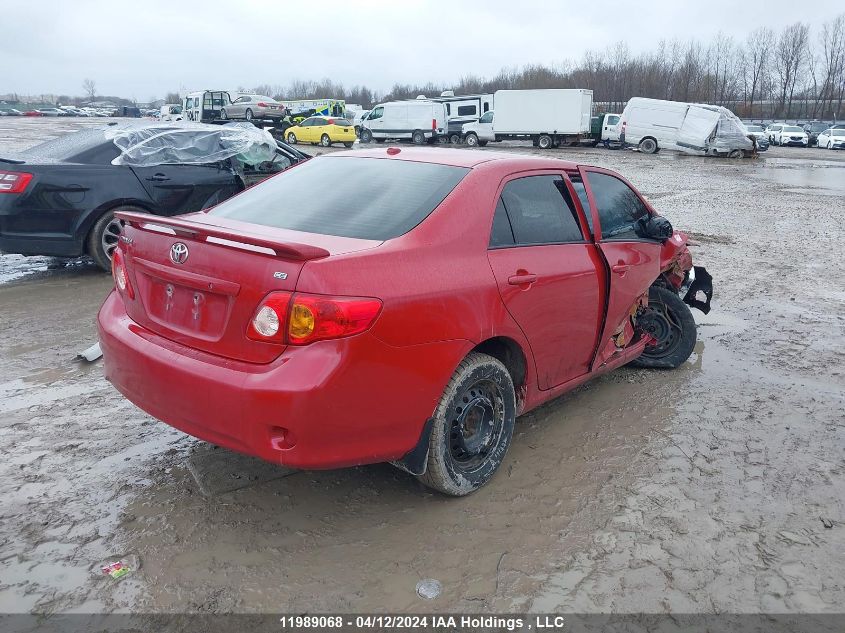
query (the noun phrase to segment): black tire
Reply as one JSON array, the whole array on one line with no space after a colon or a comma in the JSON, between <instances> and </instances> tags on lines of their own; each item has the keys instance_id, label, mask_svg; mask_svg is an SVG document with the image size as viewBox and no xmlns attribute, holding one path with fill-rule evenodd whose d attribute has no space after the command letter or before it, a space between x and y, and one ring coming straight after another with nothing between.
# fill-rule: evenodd
<instances>
[{"instance_id":1,"label":"black tire","mask_svg":"<svg viewBox=\"0 0 845 633\"><path fill-rule=\"evenodd\" d=\"M432 432L430 437L426 472L417 478L425 485L450 496L462 496L472 493L490 480L504 459L511 442L516 414L516 400L512 379L504 365L496 359L485 354L472 352L459 364L446 388L434 413Z\"/></svg>"},{"instance_id":2,"label":"black tire","mask_svg":"<svg viewBox=\"0 0 845 633\"><path fill-rule=\"evenodd\" d=\"M367 128L362 128L360 134L360 139L362 143L371 143L373 139L372 132Z\"/></svg>"},{"instance_id":3,"label":"black tire","mask_svg":"<svg viewBox=\"0 0 845 633\"><path fill-rule=\"evenodd\" d=\"M417 145L421 145L425 144L426 140L424 133L420 130L415 130L412 135L412 140L413 144Z\"/></svg>"},{"instance_id":4,"label":"black tire","mask_svg":"<svg viewBox=\"0 0 845 633\"><path fill-rule=\"evenodd\" d=\"M461 143L461 139L460 135L456 133L452 133L449 137L449 143L457 145Z\"/></svg>"},{"instance_id":5,"label":"black tire","mask_svg":"<svg viewBox=\"0 0 845 633\"><path fill-rule=\"evenodd\" d=\"M253 117L253 113L251 109L248 108L245 112L245 119L248 121L252 121Z\"/></svg>"},{"instance_id":6,"label":"black tire","mask_svg":"<svg viewBox=\"0 0 845 633\"><path fill-rule=\"evenodd\" d=\"M484 140L480 140L479 139L478 144L480 147L486 147L488 143L488 141Z\"/></svg>"},{"instance_id":7,"label":"black tire","mask_svg":"<svg viewBox=\"0 0 845 633\"><path fill-rule=\"evenodd\" d=\"M384 143L386 139L382 138L377 138L376 137L375 142L380 144Z\"/></svg>"},{"instance_id":8,"label":"black tire","mask_svg":"<svg viewBox=\"0 0 845 633\"><path fill-rule=\"evenodd\" d=\"M343 143L346 148L352 148L354 144L354 142L345 142Z\"/></svg>"},{"instance_id":9,"label":"black tire","mask_svg":"<svg viewBox=\"0 0 845 633\"><path fill-rule=\"evenodd\" d=\"M554 143L551 136L546 134L538 136L537 142L537 146L541 149L551 149Z\"/></svg>"},{"instance_id":10,"label":"black tire","mask_svg":"<svg viewBox=\"0 0 845 633\"><path fill-rule=\"evenodd\" d=\"M476 134L471 132L466 135L465 140L466 144L471 147L475 147L479 145L479 140Z\"/></svg>"},{"instance_id":11,"label":"black tire","mask_svg":"<svg viewBox=\"0 0 845 633\"><path fill-rule=\"evenodd\" d=\"M293 145L297 144L298 141L295 134L296 133L290 132L287 135L287 142L289 145Z\"/></svg>"},{"instance_id":12,"label":"black tire","mask_svg":"<svg viewBox=\"0 0 845 633\"><path fill-rule=\"evenodd\" d=\"M323 134L321 137L320 141L320 145L324 147L330 147L332 143L332 142L328 134Z\"/></svg>"},{"instance_id":13,"label":"black tire","mask_svg":"<svg viewBox=\"0 0 845 633\"><path fill-rule=\"evenodd\" d=\"M228 118L227 112L226 111L224 107L220 112L220 118L223 120L227 120Z\"/></svg>"},{"instance_id":14,"label":"black tire","mask_svg":"<svg viewBox=\"0 0 845 633\"><path fill-rule=\"evenodd\" d=\"M741 149L734 149L729 152L728 157L728 158L735 159L740 159L744 157L744 151Z\"/></svg>"},{"instance_id":15,"label":"black tire","mask_svg":"<svg viewBox=\"0 0 845 633\"><path fill-rule=\"evenodd\" d=\"M649 308L638 317L638 330L659 339L652 345L647 345L642 355L633 361L631 365L648 368L674 369L684 363L692 353L697 339L697 331L696 324L690 309L674 291L664 287L652 286L649 291Z\"/></svg>"},{"instance_id":16,"label":"black tire","mask_svg":"<svg viewBox=\"0 0 845 633\"><path fill-rule=\"evenodd\" d=\"M649 154L654 154L659 150L658 145L656 140L650 137L646 137L639 142L639 148L642 153Z\"/></svg>"},{"instance_id":17,"label":"black tire","mask_svg":"<svg viewBox=\"0 0 845 633\"><path fill-rule=\"evenodd\" d=\"M100 216L91 229L86 240L86 251L100 268L107 272L111 270L111 254L118 244L122 223L114 217L115 211L125 211L143 213L147 213L146 209L135 206L120 206L105 212Z\"/></svg>"}]
</instances>

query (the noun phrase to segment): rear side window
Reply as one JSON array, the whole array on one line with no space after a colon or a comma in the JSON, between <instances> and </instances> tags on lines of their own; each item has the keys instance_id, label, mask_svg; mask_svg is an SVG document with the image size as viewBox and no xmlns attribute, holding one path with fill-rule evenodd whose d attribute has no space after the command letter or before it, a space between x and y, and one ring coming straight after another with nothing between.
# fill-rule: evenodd
<instances>
[{"instance_id":1,"label":"rear side window","mask_svg":"<svg viewBox=\"0 0 845 633\"><path fill-rule=\"evenodd\" d=\"M581 242L583 238L574 210L563 180L560 176L542 175L516 179L508 183L503 190L501 196L513 233L514 243L522 245L575 242Z\"/></svg>"},{"instance_id":2,"label":"rear side window","mask_svg":"<svg viewBox=\"0 0 845 633\"><path fill-rule=\"evenodd\" d=\"M495 248L506 247L515 245L515 240L509 219L504 205L500 196L495 210L493 224L491 232L490 247Z\"/></svg>"},{"instance_id":3,"label":"rear side window","mask_svg":"<svg viewBox=\"0 0 845 633\"><path fill-rule=\"evenodd\" d=\"M649 214L646 206L629 186L617 178L609 175L592 172L587 172L587 179L595 200L601 225L602 239L613 239L617 240L638 239L635 229L635 224L638 219Z\"/></svg>"},{"instance_id":4,"label":"rear side window","mask_svg":"<svg viewBox=\"0 0 845 633\"><path fill-rule=\"evenodd\" d=\"M444 165L406 161L355 157L324 157L311 159L268 180L214 208L210 214L255 224L321 234L375 240L387 240L406 233L425 219L468 173L469 169Z\"/></svg>"}]
</instances>

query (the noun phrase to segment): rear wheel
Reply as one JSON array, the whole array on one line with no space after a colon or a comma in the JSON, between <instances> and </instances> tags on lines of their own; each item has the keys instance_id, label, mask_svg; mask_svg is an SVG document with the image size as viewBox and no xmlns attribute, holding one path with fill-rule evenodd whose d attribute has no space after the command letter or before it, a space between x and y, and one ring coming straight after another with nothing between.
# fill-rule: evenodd
<instances>
[{"instance_id":1,"label":"rear wheel","mask_svg":"<svg viewBox=\"0 0 845 633\"><path fill-rule=\"evenodd\" d=\"M220 116L220 117L222 120L226 120L229 118L225 109L221 109Z\"/></svg>"},{"instance_id":2,"label":"rear wheel","mask_svg":"<svg viewBox=\"0 0 845 633\"><path fill-rule=\"evenodd\" d=\"M329 147L331 146L331 142L330 138L328 134L323 134L321 137L320 141L320 145L324 147Z\"/></svg>"},{"instance_id":3,"label":"rear wheel","mask_svg":"<svg viewBox=\"0 0 845 633\"><path fill-rule=\"evenodd\" d=\"M658 145L655 139L651 138L645 138L640 141L639 147L640 151L646 154L655 154L658 150Z\"/></svg>"},{"instance_id":4,"label":"rear wheel","mask_svg":"<svg viewBox=\"0 0 845 633\"><path fill-rule=\"evenodd\" d=\"M449 142L452 144L456 144L454 145L460 144L461 140L460 134L454 133L449 136Z\"/></svg>"},{"instance_id":5,"label":"rear wheel","mask_svg":"<svg viewBox=\"0 0 845 633\"><path fill-rule=\"evenodd\" d=\"M426 140L424 133L420 130L415 130L412 135L412 142L416 145L421 145L425 144Z\"/></svg>"},{"instance_id":6,"label":"rear wheel","mask_svg":"<svg viewBox=\"0 0 845 633\"><path fill-rule=\"evenodd\" d=\"M465 139L466 144L471 147L475 147L479 145L479 139L475 133L469 132Z\"/></svg>"},{"instance_id":7,"label":"rear wheel","mask_svg":"<svg viewBox=\"0 0 845 633\"><path fill-rule=\"evenodd\" d=\"M291 145L297 144L297 138L294 132L289 132L287 136L287 143Z\"/></svg>"},{"instance_id":8,"label":"rear wheel","mask_svg":"<svg viewBox=\"0 0 845 633\"><path fill-rule=\"evenodd\" d=\"M744 153L743 150L739 149L734 149L734 150L729 151L728 158L736 159L740 159L744 157Z\"/></svg>"},{"instance_id":9,"label":"rear wheel","mask_svg":"<svg viewBox=\"0 0 845 633\"><path fill-rule=\"evenodd\" d=\"M646 346L641 356L631 362L634 366L649 368L662 368L671 369L679 366L687 360L693 351L697 338L696 324L690 309L674 291L664 287L652 286L649 291L649 305L637 318L637 327L640 332L653 338L654 342Z\"/></svg>"},{"instance_id":10,"label":"rear wheel","mask_svg":"<svg viewBox=\"0 0 845 633\"><path fill-rule=\"evenodd\" d=\"M430 437L426 473L417 477L424 485L452 496L463 496L475 491L489 481L505 457L511 441L516 414L515 392L511 377L504 365L496 359L485 354L473 352L460 363L445 390L434 414L432 432Z\"/></svg>"},{"instance_id":11,"label":"rear wheel","mask_svg":"<svg viewBox=\"0 0 845 633\"><path fill-rule=\"evenodd\" d=\"M119 242L120 235L123 229L123 222L115 217L115 212L122 211L146 213L145 209L134 206L123 206L105 212L95 223L89 233L86 243L87 252L98 266L105 271L110 271L112 255Z\"/></svg>"},{"instance_id":12,"label":"rear wheel","mask_svg":"<svg viewBox=\"0 0 845 633\"><path fill-rule=\"evenodd\" d=\"M352 148L354 144L354 142L345 142L343 143L346 148Z\"/></svg>"},{"instance_id":13,"label":"rear wheel","mask_svg":"<svg viewBox=\"0 0 845 633\"><path fill-rule=\"evenodd\" d=\"M485 147L488 143L488 141L484 140L480 140L479 139L478 144L481 147Z\"/></svg>"},{"instance_id":14,"label":"rear wheel","mask_svg":"<svg viewBox=\"0 0 845 633\"><path fill-rule=\"evenodd\" d=\"M360 138L362 143L371 143L373 139L371 131L367 128L363 128L360 133Z\"/></svg>"},{"instance_id":15,"label":"rear wheel","mask_svg":"<svg viewBox=\"0 0 845 633\"><path fill-rule=\"evenodd\" d=\"M550 149L553 145L553 140L551 136L545 134L538 137L537 142L537 146L541 149Z\"/></svg>"}]
</instances>

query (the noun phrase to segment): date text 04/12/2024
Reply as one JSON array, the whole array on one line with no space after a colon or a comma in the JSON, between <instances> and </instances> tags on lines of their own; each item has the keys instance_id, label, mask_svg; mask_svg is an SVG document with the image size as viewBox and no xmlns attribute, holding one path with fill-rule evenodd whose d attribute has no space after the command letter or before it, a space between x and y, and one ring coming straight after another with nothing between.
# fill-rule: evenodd
<instances>
[{"instance_id":1,"label":"date text 04/12/2024","mask_svg":"<svg viewBox=\"0 0 845 633\"><path fill-rule=\"evenodd\" d=\"M564 616L552 615L539 615L532 618L497 616L457 615L359 615L352 618L340 616L318 616L301 615L297 616L284 616L280 618L281 627L295 629L325 629L354 627L358 629L374 629L379 630L408 629L449 628L455 630L504 629L509 631L528 630L563 630L566 624Z\"/></svg>"}]
</instances>

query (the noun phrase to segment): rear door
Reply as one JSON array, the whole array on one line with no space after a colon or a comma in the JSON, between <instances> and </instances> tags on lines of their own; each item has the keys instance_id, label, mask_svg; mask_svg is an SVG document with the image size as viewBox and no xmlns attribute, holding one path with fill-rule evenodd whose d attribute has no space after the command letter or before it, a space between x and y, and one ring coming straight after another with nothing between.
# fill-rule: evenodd
<instances>
[{"instance_id":1,"label":"rear door","mask_svg":"<svg viewBox=\"0 0 845 633\"><path fill-rule=\"evenodd\" d=\"M488 255L504 305L527 337L536 364L538 384L541 389L547 389L587 373L592 360L604 305L602 263L594 244L586 238L585 219L577 213L568 179L559 173L544 171L517 175L505 181L499 191Z\"/></svg>"},{"instance_id":2,"label":"rear door","mask_svg":"<svg viewBox=\"0 0 845 633\"><path fill-rule=\"evenodd\" d=\"M226 164L211 164L209 165L161 165L146 167L130 167L153 202L157 213L163 215L173 215L202 210L230 197L242 189L239 179Z\"/></svg>"},{"instance_id":3,"label":"rear door","mask_svg":"<svg viewBox=\"0 0 845 633\"><path fill-rule=\"evenodd\" d=\"M589 204L591 217L590 223L596 240L605 259L609 275L609 292L606 309L605 323L599 340L598 353L595 365L600 366L618 351L619 347L626 344L632 331L630 327L632 314L641 298L660 274L660 241L639 237L635 229L635 222L640 218L649 214L648 206L628 183L617 175L599 168L581 167L579 170Z\"/></svg>"}]
</instances>

